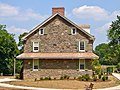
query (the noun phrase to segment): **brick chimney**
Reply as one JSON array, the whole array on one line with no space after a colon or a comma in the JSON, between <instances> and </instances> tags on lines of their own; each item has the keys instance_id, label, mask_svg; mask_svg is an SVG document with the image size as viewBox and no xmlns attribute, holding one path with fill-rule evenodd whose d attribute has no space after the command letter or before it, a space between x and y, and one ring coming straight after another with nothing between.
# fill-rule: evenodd
<instances>
[{"instance_id":1,"label":"brick chimney","mask_svg":"<svg viewBox=\"0 0 120 90\"><path fill-rule=\"evenodd\" d=\"M52 8L52 15L56 14L57 13L58 13L64 16L64 7L59 7L55 8Z\"/></svg>"}]
</instances>

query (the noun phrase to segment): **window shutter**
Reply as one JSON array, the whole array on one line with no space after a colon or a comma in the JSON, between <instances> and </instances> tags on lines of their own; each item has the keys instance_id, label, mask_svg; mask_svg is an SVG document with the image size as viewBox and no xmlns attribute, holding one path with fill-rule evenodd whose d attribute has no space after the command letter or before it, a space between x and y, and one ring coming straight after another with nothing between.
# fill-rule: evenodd
<instances>
[{"instance_id":1,"label":"window shutter","mask_svg":"<svg viewBox=\"0 0 120 90\"><path fill-rule=\"evenodd\" d=\"M47 29L45 27L44 29L44 34L47 35L48 33Z\"/></svg>"},{"instance_id":2,"label":"window shutter","mask_svg":"<svg viewBox=\"0 0 120 90\"><path fill-rule=\"evenodd\" d=\"M30 47L30 52L33 52L33 42L31 42Z\"/></svg>"},{"instance_id":3,"label":"window shutter","mask_svg":"<svg viewBox=\"0 0 120 90\"><path fill-rule=\"evenodd\" d=\"M41 52L41 42L39 42L39 52Z\"/></svg>"},{"instance_id":4,"label":"window shutter","mask_svg":"<svg viewBox=\"0 0 120 90\"><path fill-rule=\"evenodd\" d=\"M33 60L30 60L30 69L33 69Z\"/></svg>"},{"instance_id":5,"label":"window shutter","mask_svg":"<svg viewBox=\"0 0 120 90\"><path fill-rule=\"evenodd\" d=\"M76 42L76 51L79 52L79 42L80 41Z\"/></svg>"},{"instance_id":6,"label":"window shutter","mask_svg":"<svg viewBox=\"0 0 120 90\"><path fill-rule=\"evenodd\" d=\"M44 44L40 42L39 43L39 51L42 52L44 51Z\"/></svg>"},{"instance_id":7,"label":"window shutter","mask_svg":"<svg viewBox=\"0 0 120 90\"><path fill-rule=\"evenodd\" d=\"M88 43L89 42L85 41L85 51L88 51Z\"/></svg>"},{"instance_id":8,"label":"window shutter","mask_svg":"<svg viewBox=\"0 0 120 90\"><path fill-rule=\"evenodd\" d=\"M68 34L71 35L71 29L68 29Z\"/></svg>"}]
</instances>

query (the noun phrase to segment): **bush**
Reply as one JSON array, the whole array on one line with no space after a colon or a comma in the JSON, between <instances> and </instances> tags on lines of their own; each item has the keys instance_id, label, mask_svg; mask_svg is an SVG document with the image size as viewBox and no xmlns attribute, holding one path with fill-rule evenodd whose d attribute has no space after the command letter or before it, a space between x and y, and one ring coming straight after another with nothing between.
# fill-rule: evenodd
<instances>
[{"instance_id":1,"label":"bush","mask_svg":"<svg viewBox=\"0 0 120 90\"><path fill-rule=\"evenodd\" d=\"M78 79L80 81L85 81L85 79L81 76L79 76Z\"/></svg>"},{"instance_id":2,"label":"bush","mask_svg":"<svg viewBox=\"0 0 120 90\"><path fill-rule=\"evenodd\" d=\"M108 80L108 76L104 76L106 77L106 80Z\"/></svg>"},{"instance_id":3,"label":"bush","mask_svg":"<svg viewBox=\"0 0 120 90\"><path fill-rule=\"evenodd\" d=\"M97 81L97 76L94 76L93 79L93 81Z\"/></svg>"},{"instance_id":4,"label":"bush","mask_svg":"<svg viewBox=\"0 0 120 90\"><path fill-rule=\"evenodd\" d=\"M77 77L74 77L74 81L76 78Z\"/></svg>"},{"instance_id":5,"label":"bush","mask_svg":"<svg viewBox=\"0 0 120 90\"><path fill-rule=\"evenodd\" d=\"M106 79L105 75L104 77L103 75L102 80L105 81Z\"/></svg>"},{"instance_id":6,"label":"bush","mask_svg":"<svg viewBox=\"0 0 120 90\"><path fill-rule=\"evenodd\" d=\"M89 74L85 74L84 77L86 81L90 80L90 78Z\"/></svg>"},{"instance_id":7,"label":"bush","mask_svg":"<svg viewBox=\"0 0 120 90\"><path fill-rule=\"evenodd\" d=\"M63 78L65 79L69 79L70 76L66 75L64 75Z\"/></svg>"},{"instance_id":8,"label":"bush","mask_svg":"<svg viewBox=\"0 0 120 90\"><path fill-rule=\"evenodd\" d=\"M118 69L120 69L120 63L118 63L116 67Z\"/></svg>"},{"instance_id":9,"label":"bush","mask_svg":"<svg viewBox=\"0 0 120 90\"><path fill-rule=\"evenodd\" d=\"M89 74L84 74L86 75L79 76L78 79L78 80L82 81L80 80L85 81L91 80L90 79L90 78Z\"/></svg>"},{"instance_id":10,"label":"bush","mask_svg":"<svg viewBox=\"0 0 120 90\"><path fill-rule=\"evenodd\" d=\"M60 80L63 80L65 78L62 76L61 75Z\"/></svg>"},{"instance_id":11,"label":"bush","mask_svg":"<svg viewBox=\"0 0 120 90\"><path fill-rule=\"evenodd\" d=\"M56 80L55 76L54 79L55 80Z\"/></svg>"},{"instance_id":12,"label":"bush","mask_svg":"<svg viewBox=\"0 0 120 90\"><path fill-rule=\"evenodd\" d=\"M100 80L102 75L100 73L98 76Z\"/></svg>"},{"instance_id":13,"label":"bush","mask_svg":"<svg viewBox=\"0 0 120 90\"><path fill-rule=\"evenodd\" d=\"M51 80L51 77L49 75L48 79Z\"/></svg>"},{"instance_id":14,"label":"bush","mask_svg":"<svg viewBox=\"0 0 120 90\"><path fill-rule=\"evenodd\" d=\"M20 79L20 74L18 74L16 75L15 76L16 79Z\"/></svg>"},{"instance_id":15,"label":"bush","mask_svg":"<svg viewBox=\"0 0 120 90\"><path fill-rule=\"evenodd\" d=\"M34 81L37 81L37 79L36 77Z\"/></svg>"},{"instance_id":16,"label":"bush","mask_svg":"<svg viewBox=\"0 0 120 90\"><path fill-rule=\"evenodd\" d=\"M49 77L45 77L44 80L49 80Z\"/></svg>"},{"instance_id":17,"label":"bush","mask_svg":"<svg viewBox=\"0 0 120 90\"><path fill-rule=\"evenodd\" d=\"M40 80L44 80L43 76L42 78L41 76Z\"/></svg>"}]
</instances>

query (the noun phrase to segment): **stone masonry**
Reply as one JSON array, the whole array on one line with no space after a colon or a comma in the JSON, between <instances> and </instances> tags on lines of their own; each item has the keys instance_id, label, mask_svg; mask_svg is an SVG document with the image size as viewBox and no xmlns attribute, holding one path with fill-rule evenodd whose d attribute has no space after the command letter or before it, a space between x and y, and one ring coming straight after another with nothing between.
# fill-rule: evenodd
<instances>
[{"instance_id":1,"label":"stone masonry","mask_svg":"<svg viewBox=\"0 0 120 90\"><path fill-rule=\"evenodd\" d=\"M79 71L79 66L78 64L79 60L39 60L40 66L38 71L33 71L32 68L32 60L24 60L24 72L23 70L24 79L28 80L29 79L33 79L37 78L40 79L40 77L47 77L51 76L49 77L60 79L61 76L67 75L71 77L77 77L84 74L90 74L91 76L92 72L93 71ZM91 60L87 60L85 68L88 69L92 68L90 67L91 66L87 64L91 62ZM28 64L30 61L30 65Z\"/></svg>"},{"instance_id":2,"label":"stone masonry","mask_svg":"<svg viewBox=\"0 0 120 90\"><path fill-rule=\"evenodd\" d=\"M88 37L79 30L77 28L77 32L76 35L72 35L70 34L71 32L70 33L71 28L75 27L73 26L72 25L61 18L57 16L52 20L50 21L42 27L46 28L45 29L45 33L47 34L43 35L39 35L39 30L38 30L29 37L28 38L26 42L24 44L24 52L31 52L32 50L32 42L36 41L40 43L40 52L78 52L78 45L79 41L81 41L82 40L87 42L86 51L87 52L92 52L92 49L93 41L90 40L89 37Z\"/></svg>"}]
</instances>

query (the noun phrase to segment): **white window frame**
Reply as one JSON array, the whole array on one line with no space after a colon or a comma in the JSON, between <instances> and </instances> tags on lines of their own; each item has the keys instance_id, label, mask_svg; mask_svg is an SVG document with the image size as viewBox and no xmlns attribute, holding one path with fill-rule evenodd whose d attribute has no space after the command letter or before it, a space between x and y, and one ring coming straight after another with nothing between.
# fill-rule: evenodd
<instances>
[{"instance_id":1,"label":"white window frame","mask_svg":"<svg viewBox=\"0 0 120 90\"><path fill-rule=\"evenodd\" d=\"M81 52L85 52L85 41L79 41L79 51ZM84 50L81 50L80 47L80 43L83 42L84 42Z\"/></svg>"},{"instance_id":2,"label":"white window frame","mask_svg":"<svg viewBox=\"0 0 120 90\"><path fill-rule=\"evenodd\" d=\"M37 42L38 44L38 50L34 50L35 44L34 43L36 42L33 42L33 52L39 52L39 42Z\"/></svg>"},{"instance_id":3,"label":"white window frame","mask_svg":"<svg viewBox=\"0 0 120 90\"><path fill-rule=\"evenodd\" d=\"M34 61L36 61L34 58L33 63L33 71L38 71L39 69L39 58L38 61L38 69L34 69Z\"/></svg>"},{"instance_id":4,"label":"white window frame","mask_svg":"<svg viewBox=\"0 0 120 90\"><path fill-rule=\"evenodd\" d=\"M39 35L44 35L44 28L40 28L39 31ZM41 29L43 29L43 34L41 34Z\"/></svg>"},{"instance_id":5,"label":"white window frame","mask_svg":"<svg viewBox=\"0 0 120 90\"><path fill-rule=\"evenodd\" d=\"M85 59L79 59L79 71L84 71L85 69ZM80 69L80 63L81 65L80 61L83 60L84 60L84 69Z\"/></svg>"},{"instance_id":6,"label":"white window frame","mask_svg":"<svg viewBox=\"0 0 120 90\"><path fill-rule=\"evenodd\" d=\"M76 35L76 28L71 28L71 33L72 35ZM73 33L73 29L75 29L75 33Z\"/></svg>"}]
</instances>

